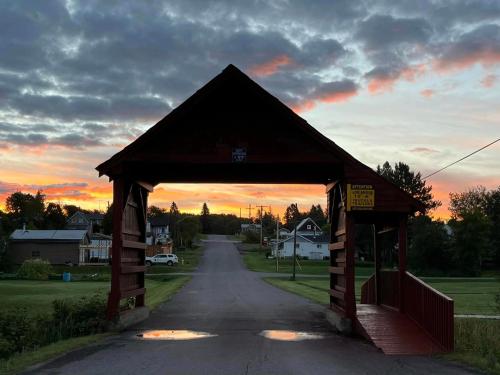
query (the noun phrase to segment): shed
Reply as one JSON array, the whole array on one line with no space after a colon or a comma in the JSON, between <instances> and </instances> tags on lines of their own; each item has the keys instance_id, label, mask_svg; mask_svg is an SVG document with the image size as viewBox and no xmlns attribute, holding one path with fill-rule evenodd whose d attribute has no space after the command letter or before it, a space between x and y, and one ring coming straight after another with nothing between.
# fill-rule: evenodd
<instances>
[{"instance_id":1,"label":"shed","mask_svg":"<svg viewBox=\"0 0 500 375\"><path fill-rule=\"evenodd\" d=\"M26 230L20 229L14 231L10 237L9 253L12 259L15 264L22 264L25 260L36 258L47 260L52 264L67 264L65 263L79 264L80 252L80 246L90 244L90 239L87 230Z\"/></svg>"}]
</instances>

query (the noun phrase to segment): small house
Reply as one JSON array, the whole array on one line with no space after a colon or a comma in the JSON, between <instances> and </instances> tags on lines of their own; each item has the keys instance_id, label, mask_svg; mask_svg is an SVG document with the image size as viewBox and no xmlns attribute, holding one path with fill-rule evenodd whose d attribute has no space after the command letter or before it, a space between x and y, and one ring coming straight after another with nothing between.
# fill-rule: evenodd
<instances>
[{"instance_id":1,"label":"small house","mask_svg":"<svg viewBox=\"0 0 500 375\"><path fill-rule=\"evenodd\" d=\"M90 237L87 230L35 230L17 229L10 236L9 254L15 264L21 264L28 259L40 259L47 260L52 264L79 264L80 260L80 246L90 244Z\"/></svg>"},{"instance_id":2,"label":"small house","mask_svg":"<svg viewBox=\"0 0 500 375\"><path fill-rule=\"evenodd\" d=\"M275 256L277 255L281 257L292 257L294 252L293 246L294 244L295 230L297 231L296 240L296 255L302 257L315 260L327 259L330 255L328 246L329 242L329 235L323 232L319 226L310 218L306 218L300 222L294 230L289 233L284 233L281 240L277 244L275 243L273 251Z\"/></svg>"}]
</instances>

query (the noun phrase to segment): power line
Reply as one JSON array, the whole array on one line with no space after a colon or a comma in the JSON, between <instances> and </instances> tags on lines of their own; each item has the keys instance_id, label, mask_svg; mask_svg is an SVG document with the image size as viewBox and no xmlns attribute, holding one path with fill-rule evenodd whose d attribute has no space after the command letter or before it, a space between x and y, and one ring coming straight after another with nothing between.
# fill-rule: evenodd
<instances>
[{"instance_id":1,"label":"power line","mask_svg":"<svg viewBox=\"0 0 500 375\"><path fill-rule=\"evenodd\" d=\"M426 179L448 168L449 167L454 165L460 162L477 153L494 144L500 141L500 137L492 142L486 145L467 155L455 161L436 171L428 175L423 177L422 179Z\"/></svg>"}]
</instances>

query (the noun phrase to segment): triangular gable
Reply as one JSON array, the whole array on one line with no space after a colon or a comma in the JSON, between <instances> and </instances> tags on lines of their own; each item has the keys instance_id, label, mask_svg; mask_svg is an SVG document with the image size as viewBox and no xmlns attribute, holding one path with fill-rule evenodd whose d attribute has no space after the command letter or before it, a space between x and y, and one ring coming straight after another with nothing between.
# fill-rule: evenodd
<instances>
[{"instance_id":1,"label":"triangular gable","mask_svg":"<svg viewBox=\"0 0 500 375\"><path fill-rule=\"evenodd\" d=\"M320 133L299 116L234 66L229 64L223 71L136 140L96 168L100 175L104 174L113 179L124 175L130 179L144 181L154 185L161 182L217 182L240 183L293 183L326 184L339 180L362 184L373 184L392 200L398 202L397 211L413 211L421 209L421 204L350 155L332 141Z\"/></svg>"}]
</instances>

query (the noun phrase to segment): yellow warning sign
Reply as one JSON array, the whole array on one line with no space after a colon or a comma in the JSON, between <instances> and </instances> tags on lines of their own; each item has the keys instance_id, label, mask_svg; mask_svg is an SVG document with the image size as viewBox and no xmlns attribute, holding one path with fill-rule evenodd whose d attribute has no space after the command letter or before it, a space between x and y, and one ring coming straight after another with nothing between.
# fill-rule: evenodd
<instances>
[{"instance_id":1,"label":"yellow warning sign","mask_svg":"<svg viewBox=\"0 0 500 375\"><path fill-rule=\"evenodd\" d=\"M375 198L375 192L372 185L363 185L347 184L347 211L356 210L370 210L374 208Z\"/></svg>"}]
</instances>

